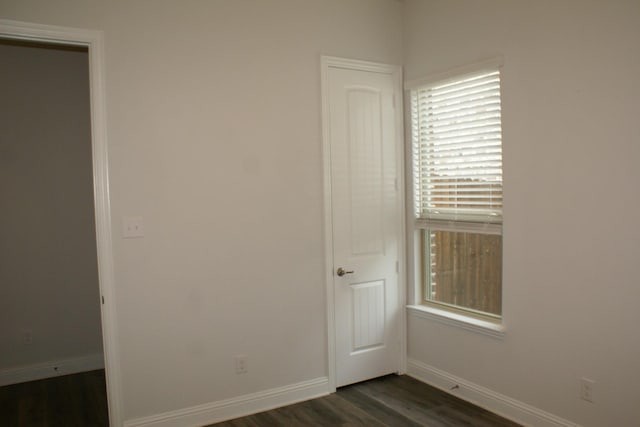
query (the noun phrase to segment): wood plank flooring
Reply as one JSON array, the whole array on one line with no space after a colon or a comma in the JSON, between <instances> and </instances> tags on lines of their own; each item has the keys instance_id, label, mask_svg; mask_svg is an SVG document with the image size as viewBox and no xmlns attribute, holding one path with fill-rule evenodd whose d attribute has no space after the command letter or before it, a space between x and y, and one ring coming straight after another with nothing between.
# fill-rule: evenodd
<instances>
[{"instance_id":1,"label":"wood plank flooring","mask_svg":"<svg viewBox=\"0 0 640 427\"><path fill-rule=\"evenodd\" d=\"M402 427L415 427L419 426L442 427L472 426L477 427L513 427L519 425L407 376L388 375L384 377L341 388L335 394L253 415L212 425L218 427L304 426L339 426L343 427L362 426L381 427L385 426Z\"/></svg>"},{"instance_id":2,"label":"wood plank flooring","mask_svg":"<svg viewBox=\"0 0 640 427\"><path fill-rule=\"evenodd\" d=\"M11 385L0 387L0 426L5 427L108 427L108 415L104 369L88 372Z\"/></svg>"},{"instance_id":3,"label":"wood plank flooring","mask_svg":"<svg viewBox=\"0 0 640 427\"><path fill-rule=\"evenodd\" d=\"M245 417L216 424L216 427L324 426L415 427L419 426L442 427L472 426L477 427L513 427L518 425L407 376L388 375L384 377L341 388L335 394ZM26 383L0 387L0 427L108 427L108 417L104 372L100 370Z\"/></svg>"}]
</instances>

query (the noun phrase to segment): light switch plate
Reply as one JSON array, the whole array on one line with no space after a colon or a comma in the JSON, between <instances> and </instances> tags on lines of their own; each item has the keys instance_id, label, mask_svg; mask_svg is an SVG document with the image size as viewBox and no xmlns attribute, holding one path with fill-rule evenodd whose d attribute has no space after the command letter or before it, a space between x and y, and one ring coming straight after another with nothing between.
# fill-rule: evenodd
<instances>
[{"instance_id":1,"label":"light switch plate","mask_svg":"<svg viewBox=\"0 0 640 427\"><path fill-rule=\"evenodd\" d=\"M122 220L122 227L123 229L122 234L123 238L139 238L144 237L143 217L139 216L125 216Z\"/></svg>"}]
</instances>

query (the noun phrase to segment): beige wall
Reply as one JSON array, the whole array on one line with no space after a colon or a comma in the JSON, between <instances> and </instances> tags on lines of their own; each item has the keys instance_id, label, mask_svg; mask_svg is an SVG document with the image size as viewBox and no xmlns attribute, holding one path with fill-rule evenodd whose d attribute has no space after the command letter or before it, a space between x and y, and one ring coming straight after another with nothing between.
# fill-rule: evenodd
<instances>
[{"instance_id":1,"label":"beige wall","mask_svg":"<svg viewBox=\"0 0 640 427\"><path fill-rule=\"evenodd\" d=\"M503 79L504 221L504 320L507 331L502 341L421 319L409 319L409 357L585 426L640 426L635 385L640 383L640 358L638 262L640 241L638 185L640 181L640 142L638 138L638 112L640 64L640 3L634 0L620 1L406 0L405 5L405 76L412 79L499 54L504 55ZM579 400L578 379L584 376L596 380L594 404Z\"/></svg>"},{"instance_id":2,"label":"beige wall","mask_svg":"<svg viewBox=\"0 0 640 427\"><path fill-rule=\"evenodd\" d=\"M68 51L6 45L0 44L0 126L2 134L0 141L0 370L91 355L102 352L93 206L89 104L88 64L86 52ZM31 345L23 345L23 335L30 330L34 341Z\"/></svg>"},{"instance_id":3,"label":"beige wall","mask_svg":"<svg viewBox=\"0 0 640 427\"><path fill-rule=\"evenodd\" d=\"M327 376L323 230L320 76L320 54L325 54L392 63L401 63L401 2L390 0L186 0L87 1L83 0L2 0L2 17L16 20L103 30L105 39L106 87L117 314L125 419L133 419ZM125 215L144 216L145 238L125 240L120 237L120 218ZM235 375L233 357L237 354L249 355L249 374Z\"/></svg>"}]
</instances>

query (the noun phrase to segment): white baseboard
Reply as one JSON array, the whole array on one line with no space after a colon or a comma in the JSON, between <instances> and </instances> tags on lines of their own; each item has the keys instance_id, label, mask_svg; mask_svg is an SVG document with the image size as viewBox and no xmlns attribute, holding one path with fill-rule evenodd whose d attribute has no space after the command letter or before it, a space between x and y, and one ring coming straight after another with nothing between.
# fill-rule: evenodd
<instances>
[{"instance_id":1,"label":"white baseboard","mask_svg":"<svg viewBox=\"0 0 640 427\"><path fill-rule=\"evenodd\" d=\"M318 397L329 395L328 378L324 377L312 380L228 399L141 418L125 421L124 427L191 427L207 425L268 410Z\"/></svg>"},{"instance_id":2,"label":"white baseboard","mask_svg":"<svg viewBox=\"0 0 640 427\"><path fill-rule=\"evenodd\" d=\"M19 383L66 375L71 374L90 371L104 368L104 358L102 352L81 357L51 361L31 365L9 368L0 370L0 386L4 386Z\"/></svg>"},{"instance_id":3,"label":"white baseboard","mask_svg":"<svg viewBox=\"0 0 640 427\"><path fill-rule=\"evenodd\" d=\"M408 375L485 409L526 426L547 427L579 427L579 425L514 399L460 378L416 360L408 359ZM450 388L456 385L460 386L453 393Z\"/></svg>"}]
</instances>

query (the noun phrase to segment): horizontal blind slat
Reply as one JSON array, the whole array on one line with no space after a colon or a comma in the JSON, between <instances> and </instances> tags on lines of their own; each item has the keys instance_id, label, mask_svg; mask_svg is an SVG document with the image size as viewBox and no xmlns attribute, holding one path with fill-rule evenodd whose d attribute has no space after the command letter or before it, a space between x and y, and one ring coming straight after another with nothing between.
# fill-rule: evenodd
<instances>
[{"instance_id":1,"label":"horizontal blind slat","mask_svg":"<svg viewBox=\"0 0 640 427\"><path fill-rule=\"evenodd\" d=\"M418 109L423 109L430 108L432 113L441 114L460 112L462 113L466 110L486 110L499 109L501 106L500 97L497 95L493 96L488 96L463 103L437 106L430 104L426 99L422 102L413 104L412 111L418 111Z\"/></svg>"},{"instance_id":2,"label":"horizontal blind slat","mask_svg":"<svg viewBox=\"0 0 640 427\"><path fill-rule=\"evenodd\" d=\"M469 80L462 80L456 81L451 84L425 87L421 89L419 89L419 93L428 92L443 93L447 93L458 90L461 88L478 86L483 85L492 82L499 82L499 76L495 74L486 74Z\"/></svg>"},{"instance_id":3,"label":"horizontal blind slat","mask_svg":"<svg viewBox=\"0 0 640 427\"><path fill-rule=\"evenodd\" d=\"M481 123L493 120L500 119L500 110L494 109L495 110L483 111L475 111L465 110L464 112L448 113L436 115L432 115L432 121L428 122L426 120L422 127L429 129L437 129L445 126L460 125L472 123Z\"/></svg>"},{"instance_id":4,"label":"horizontal blind slat","mask_svg":"<svg viewBox=\"0 0 640 427\"><path fill-rule=\"evenodd\" d=\"M429 147L429 150L434 152L447 151L471 151L485 148L490 149L497 149L501 151L501 141L500 134L498 133L488 138L478 140L472 136L448 139L439 141L433 141L432 147Z\"/></svg>"},{"instance_id":5,"label":"horizontal blind slat","mask_svg":"<svg viewBox=\"0 0 640 427\"><path fill-rule=\"evenodd\" d=\"M473 74L468 77L452 80L446 83L442 84L437 84L427 85L435 90L439 90L458 85L468 83L466 82L471 82L486 78L489 78L493 76L499 76L499 71L495 70L489 72Z\"/></svg>"}]
</instances>

